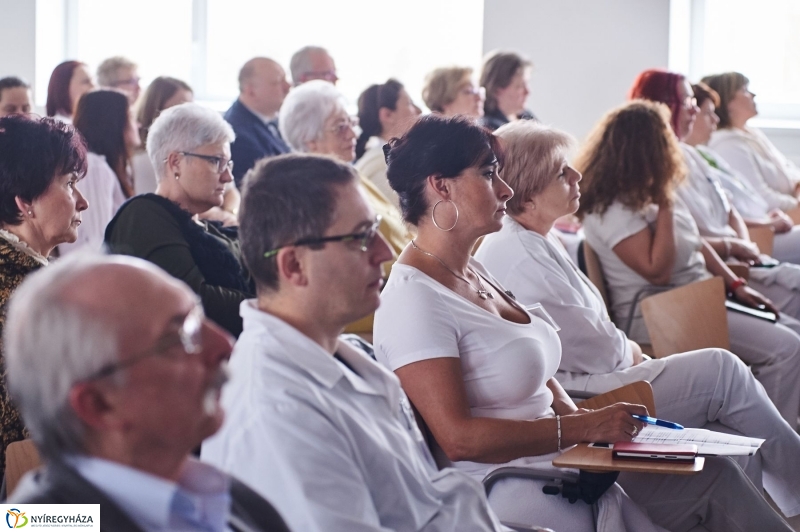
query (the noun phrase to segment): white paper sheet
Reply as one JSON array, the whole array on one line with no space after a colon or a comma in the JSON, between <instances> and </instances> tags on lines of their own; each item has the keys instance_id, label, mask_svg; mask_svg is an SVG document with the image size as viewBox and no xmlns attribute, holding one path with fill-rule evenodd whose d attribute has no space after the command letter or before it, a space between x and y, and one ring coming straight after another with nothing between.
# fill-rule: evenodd
<instances>
[{"instance_id":1,"label":"white paper sheet","mask_svg":"<svg viewBox=\"0 0 800 532\"><path fill-rule=\"evenodd\" d=\"M699 455L723 456L752 455L758 450L765 440L761 439L727 434L703 429L689 428L681 430L670 429L652 425L646 425L632 441L638 443L689 444L697 445Z\"/></svg>"}]
</instances>

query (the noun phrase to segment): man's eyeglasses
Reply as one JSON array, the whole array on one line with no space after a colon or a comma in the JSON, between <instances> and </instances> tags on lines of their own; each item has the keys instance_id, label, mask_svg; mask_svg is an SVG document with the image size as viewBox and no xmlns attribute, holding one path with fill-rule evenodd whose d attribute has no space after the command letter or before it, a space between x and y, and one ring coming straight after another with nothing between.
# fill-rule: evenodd
<instances>
[{"instance_id":1,"label":"man's eyeglasses","mask_svg":"<svg viewBox=\"0 0 800 532\"><path fill-rule=\"evenodd\" d=\"M119 80L113 83L114 88L115 87L125 85L132 86L139 85L141 78L137 77L133 77L135 78L123 79L125 80Z\"/></svg>"},{"instance_id":2,"label":"man's eyeglasses","mask_svg":"<svg viewBox=\"0 0 800 532\"><path fill-rule=\"evenodd\" d=\"M332 132L336 135L340 137L344 137L349 131L360 131L359 126L359 121L358 117L348 117L347 119L339 121L334 125L327 129Z\"/></svg>"},{"instance_id":3,"label":"man's eyeglasses","mask_svg":"<svg viewBox=\"0 0 800 532\"><path fill-rule=\"evenodd\" d=\"M308 81L316 79L330 82L335 83L339 79L337 75L336 71L326 70L328 71L313 71L302 74L303 81Z\"/></svg>"},{"instance_id":4,"label":"man's eyeglasses","mask_svg":"<svg viewBox=\"0 0 800 532\"><path fill-rule=\"evenodd\" d=\"M128 357L125 361L108 364L84 380L89 381L107 377L121 370L126 369L150 357L163 357L172 358L179 354L176 348L180 348L181 354L198 355L202 350L202 332L204 317L203 308L198 304L189 312L178 330L164 335L153 347Z\"/></svg>"},{"instance_id":5,"label":"man's eyeglasses","mask_svg":"<svg viewBox=\"0 0 800 532\"><path fill-rule=\"evenodd\" d=\"M234 162L229 159L227 160L221 157L187 152L177 152L184 156L196 157L207 161L213 164L217 173L221 175L227 170L232 173Z\"/></svg>"},{"instance_id":6,"label":"man's eyeglasses","mask_svg":"<svg viewBox=\"0 0 800 532\"><path fill-rule=\"evenodd\" d=\"M381 221L381 216L377 216L375 222L365 231L351 234L314 238L301 239L291 244L284 245L264 253L264 258L269 258L275 256L283 248L294 246L313 246L331 242L359 242L359 251L366 252L376 237L378 233L379 226Z\"/></svg>"}]
</instances>

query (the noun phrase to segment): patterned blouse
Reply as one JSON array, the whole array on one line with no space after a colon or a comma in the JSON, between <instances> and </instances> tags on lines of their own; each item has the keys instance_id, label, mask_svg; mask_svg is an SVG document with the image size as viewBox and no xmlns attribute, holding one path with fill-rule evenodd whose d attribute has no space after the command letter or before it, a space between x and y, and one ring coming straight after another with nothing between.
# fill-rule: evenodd
<instances>
[{"instance_id":1,"label":"patterned blouse","mask_svg":"<svg viewBox=\"0 0 800 532\"><path fill-rule=\"evenodd\" d=\"M10 400L6 385L6 371L2 335L5 322L8 301L12 294L28 274L47 264L47 260L28 248L15 237L6 231L0 229L0 370L2 374L0 382L0 475L5 475L5 449L11 443L29 437L17 410Z\"/></svg>"}]
</instances>

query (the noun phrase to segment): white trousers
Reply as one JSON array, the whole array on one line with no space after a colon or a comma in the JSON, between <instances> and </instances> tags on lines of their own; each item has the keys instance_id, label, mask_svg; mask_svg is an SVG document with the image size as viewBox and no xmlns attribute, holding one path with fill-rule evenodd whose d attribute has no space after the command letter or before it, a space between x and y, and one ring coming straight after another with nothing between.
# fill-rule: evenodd
<instances>
[{"instance_id":1,"label":"white trousers","mask_svg":"<svg viewBox=\"0 0 800 532\"><path fill-rule=\"evenodd\" d=\"M778 234L775 234L772 256L779 261L800 264L800 226L794 226L790 232Z\"/></svg>"}]
</instances>

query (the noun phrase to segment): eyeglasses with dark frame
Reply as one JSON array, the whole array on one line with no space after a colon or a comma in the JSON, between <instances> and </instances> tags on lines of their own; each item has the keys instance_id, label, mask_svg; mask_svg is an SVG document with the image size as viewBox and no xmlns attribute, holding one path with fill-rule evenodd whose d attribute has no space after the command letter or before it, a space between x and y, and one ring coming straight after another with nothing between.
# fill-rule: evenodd
<instances>
[{"instance_id":1,"label":"eyeglasses with dark frame","mask_svg":"<svg viewBox=\"0 0 800 532\"><path fill-rule=\"evenodd\" d=\"M130 356L126 360L106 365L88 377L83 381L91 381L107 377L117 372L130 367L150 357L156 357L175 358L175 347L180 347L185 354L196 355L202 351L202 330L205 317L202 307L198 303L187 315L177 331L171 332L159 339L155 345L143 351Z\"/></svg>"},{"instance_id":2,"label":"eyeglasses with dark frame","mask_svg":"<svg viewBox=\"0 0 800 532\"><path fill-rule=\"evenodd\" d=\"M298 246L311 246L318 245L330 242L345 242L360 241L359 250L365 253L374 240L377 235L382 217L379 215L371 226L366 230L362 232L327 237L311 238L301 239L291 244L284 245L264 253L264 258L269 258L277 255L280 250L287 247Z\"/></svg>"},{"instance_id":3,"label":"eyeglasses with dark frame","mask_svg":"<svg viewBox=\"0 0 800 532\"><path fill-rule=\"evenodd\" d=\"M230 172L232 172L234 165L233 160L229 159L227 161L222 157L182 151L178 153L184 156L196 157L208 161L216 166L216 172L220 175L224 173L226 169Z\"/></svg>"}]
</instances>

